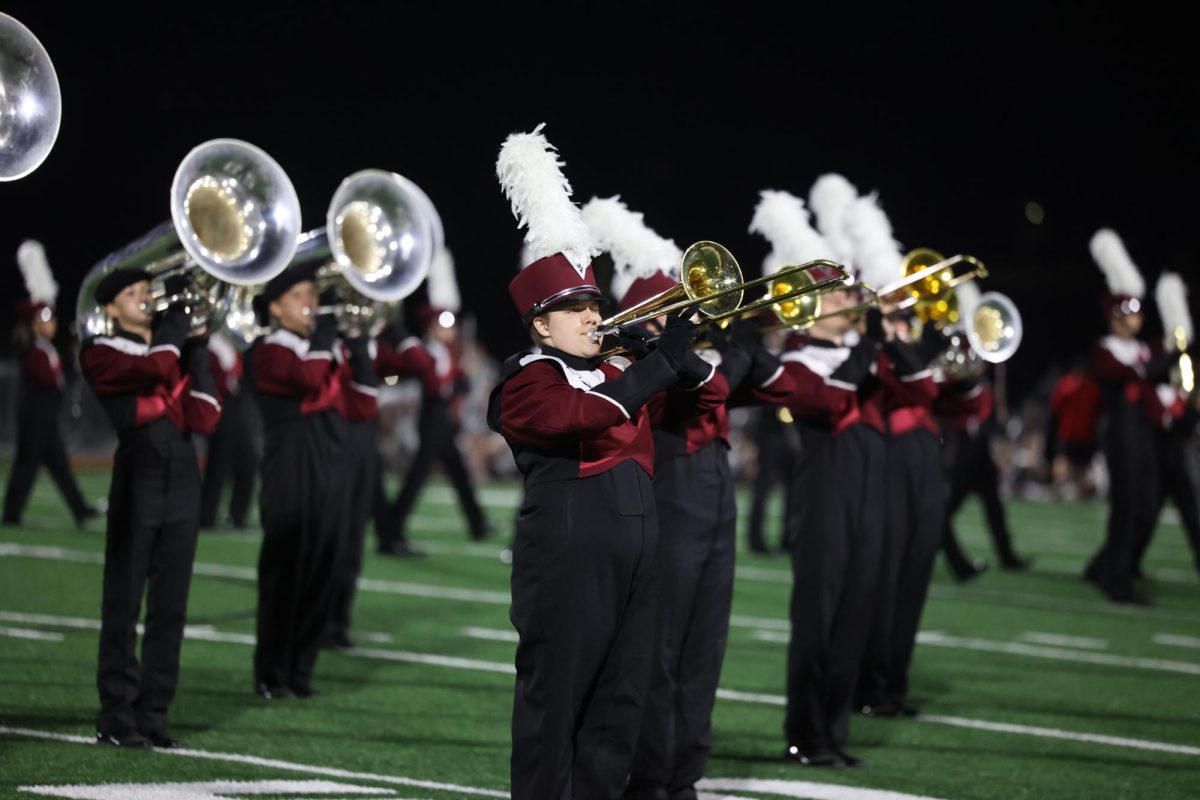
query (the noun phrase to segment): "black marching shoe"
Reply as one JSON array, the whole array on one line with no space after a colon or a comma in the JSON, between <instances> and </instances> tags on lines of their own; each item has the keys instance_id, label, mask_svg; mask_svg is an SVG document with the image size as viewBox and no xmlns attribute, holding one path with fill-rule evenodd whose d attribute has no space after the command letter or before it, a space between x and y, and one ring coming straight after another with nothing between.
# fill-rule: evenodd
<instances>
[{"instance_id":1,"label":"black marching shoe","mask_svg":"<svg viewBox=\"0 0 1200 800\"><path fill-rule=\"evenodd\" d=\"M182 748L182 744L179 740L169 737L165 732L160 731L143 734L148 741L151 747L163 749L178 749Z\"/></svg>"},{"instance_id":2,"label":"black marching shoe","mask_svg":"<svg viewBox=\"0 0 1200 800\"><path fill-rule=\"evenodd\" d=\"M255 691L257 695L267 700L273 700L284 699L292 697L293 693L291 689L285 686L273 686L265 682L260 682L256 684Z\"/></svg>"},{"instance_id":3,"label":"black marching shoe","mask_svg":"<svg viewBox=\"0 0 1200 800\"><path fill-rule=\"evenodd\" d=\"M953 567L953 571L956 579L959 583L966 582L975 578L987 571L989 564L987 560L980 558Z\"/></svg>"},{"instance_id":4,"label":"black marching shoe","mask_svg":"<svg viewBox=\"0 0 1200 800\"><path fill-rule=\"evenodd\" d=\"M884 702L877 704L863 704L859 709L861 714L870 717L884 717L889 718L901 716L904 712L902 708L897 704L889 702Z\"/></svg>"},{"instance_id":5,"label":"black marching shoe","mask_svg":"<svg viewBox=\"0 0 1200 800\"><path fill-rule=\"evenodd\" d=\"M290 686L291 692L295 697L303 699L308 699L319 696L320 693L307 683L295 683Z\"/></svg>"},{"instance_id":6,"label":"black marching shoe","mask_svg":"<svg viewBox=\"0 0 1200 800\"><path fill-rule=\"evenodd\" d=\"M837 747L832 750L842 761L844 766L848 768L860 768L865 766L864 760L858 757L852 755Z\"/></svg>"},{"instance_id":7,"label":"black marching shoe","mask_svg":"<svg viewBox=\"0 0 1200 800\"><path fill-rule=\"evenodd\" d=\"M401 540L378 546L377 552L381 555L385 555L411 559L424 557L425 553L414 548L406 541Z\"/></svg>"},{"instance_id":8,"label":"black marching shoe","mask_svg":"<svg viewBox=\"0 0 1200 800\"><path fill-rule=\"evenodd\" d=\"M846 762L833 749L822 747L807 749L791 744L784 753L784 759L807 767L840 768L846 766Z\"/></svg>"},{"instance_id":9,"label":"black marching shoe","mask_svg":"<svg viewBox=\"0 0 1200 800\"><path fill-rule=\"evenodd\" d=\"M1033 560L1031 557L1023 557L1012 554L1008 554L1000 559L1001 568L1007 571L1023 571L1027 570L1032 566Z\"/></svg>"},{"instance_id":10,"label":"black marching shoe","mask_svg":"<svg viewBox=\"0 0 1200 800\"><path fill-rule=\"evenodd\" d=\"M125 748L146 748L151 746L150 740L135 731L119 732L102 732L98 731L96 735L98 744L109 746Z\"/></svg>"}]
</instances>

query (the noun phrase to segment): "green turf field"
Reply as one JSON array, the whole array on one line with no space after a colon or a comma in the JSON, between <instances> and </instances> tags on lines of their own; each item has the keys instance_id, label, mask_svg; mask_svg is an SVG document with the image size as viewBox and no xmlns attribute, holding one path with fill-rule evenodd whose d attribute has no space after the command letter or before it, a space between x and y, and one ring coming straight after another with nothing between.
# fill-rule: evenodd
<instances>
[{"instance_id":1,"label":"green turf field","mask_svg":"<svg viewBox=\"0 0 1200 800\"><path fill-rule=\"evenodd\" d=\"M23 788L76 785L74 790L37 789L42 795L105 798L303 797L466 798L506 796L514 639L507 617L508 570L497 557L502 543L470 544L448 488L437 483L427 491L411 534L430 555L419 562L381 558L369 547L355 619L358 652L322 654L313 684L323 693L313 700L263 701L250 692L257 536L227 532L202 536L198 552L178 696L172 709L172 731L189 748L181 753L118 751L89 745L97 702L94 680L103 542L102 522L77 532L52 485L43 474L22 529L0 528L0 798L35 797ZM740 555L732 631L715 718L715 743L705 796L746 798L1068 798L1200 798L1200 588L1180 529L1171 515L1161 528L1147 560L1154 608L1111 606L1077 576L1103 530L1100 506L1013 504L1008 508L1018 548L1038 558L1029 574L988 573L967 586L956 585L939 565L912 673L912 698L926 714L911 720L854 719L849 750L869 762L865 770L813 771L783 763L781 715L790 574L787 559ZM517 490L499 485L482 493L489 515L507 534ZM960 535L973 554L990 556L977 507L970 504L959 517ZM255 786L96 788L98 784L211 784L237 781L286 781ZM80 478L90 498L104 494L108 474L84 471Z\"/></svg>"}]
</instances>

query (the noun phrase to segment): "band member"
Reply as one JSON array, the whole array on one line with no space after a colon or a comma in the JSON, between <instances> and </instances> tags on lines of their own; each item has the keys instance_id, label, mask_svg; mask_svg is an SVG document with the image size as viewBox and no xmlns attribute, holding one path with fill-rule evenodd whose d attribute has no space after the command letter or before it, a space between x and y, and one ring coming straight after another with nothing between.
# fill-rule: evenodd
<instances>
[{"instance_id":1,"label":"band member","mask_svg":"<svg viewBox=\"0 0 1200 800\"><path fill-rule=\"evenodd\" d=\"M243 384L243 356L226 335L215 331L208 340L210 361L222 405L222 416L216 431L209 441L201 499L200 527L205 530L215 527L226 481L232 474L232 494L229 507L228 525L237 529L245 529L261 453L258 446L257 411Z\"/></svg>"},{"instance_id":2,"label":"band member","mask_svg":"<svg viewBox=\"0 0 1200 800\"><path fill-rule=\"evenodd\" d=\"M656 652L644 718L625 798L693 797L711 751L711 720L728 633L732 601L736 542L736 509L728 457L729 415L724 405L696 417L691 396L660 394L649 401L654 443L654 493L659 515L657 564L659 591ZM624 312L680 285L676 274L684 255L672 241L661 238L617 198L593 199L583 209L583 217L601 247L611 254L615 266L614 293L622 293L618 311ZM703 350L702 358L714 364L729 386L740 390L735 403L781 403L791 388L777 360L761 348L756 321L740 319L714 349ZM644 324L650 335L660 334L665 317ZM635 357L644 358L649 352L634 350ZM633 282L619 280L630 274Z\"/></svg>"},{"instance_id":3,"label":"band member","mask_svg":"<svg viewBox=\"0 0 1200 800\"><path fill-rule=\"evenodd\" d=\"M459 365L459 332L455 315L446 309L427 307L422 309L420 315L425 335L424 346L432 360L432 368L421 374L422 402L418 426L421 436L420 446L407 475L389 521L388 541L395 541L403 537L403 531L436 461L443 466L457 495L460 507L466 517L471 538L477 541L486 538L492 531L476 498L472 479L458 448L459 410L463 396L469 390L469 380Z\"/></svg>"},{"instance_id":4,"label":"band member","mask_svg":"<svg viewBox=\"0 0 1200 800\"><path fill-rule=\"evenodd\" d=\"M38 471L44 465L57 485L78 526L100 513L85 501L70 466L59 427L59 415L65 383L61 358L53 342L58 327L54 306L58 289L41 244L29 239L19 247L17 257L30 296L19 304L17 338L20 349L21 382L17 402L17 438L15 458L10 472L4 501L3 524L19 526Z\"/></svg>"},{"instance_id":5,"label":"band member","mask_svg":"<svg viewBox=\"0 0 1200 800\"><path fill-rule=\"evenodd\" d=\"M883 530L883 454L882 419L873 372L883 337L882 321L877 317L853 346L847 337L856 321L842 312L859 301L847 291L822 294L820 311L825 316L785 347L781 360L794 389L785 402L800 442L800 453L789 488L791 516L787 523L794 578L790 609L791 625L787 666L787 701L784 728L787 759L808 767L858 766L863 762L843 749L848 740L851 700L870 626ZM779 265L822 259L850 261L812 229L802 200L782 192L764 192L751 229L768 237L773 249L763 272L773 272ZM830 180L828 175L813 190L817 195Z\"/></svg>"},{"instance_id":6,"label":"band member","mask_svg":"<svg viewBox=\"0 0 1200 800\"><path fill-rule=\"evenodd\" d=\"M379 466L377 446L378 432L378 378L371 352L375 344L369 335L356 333L344 335L334 352L339 364L341 390L336 408L345 421L347 486L348 494L345 554L334 600L331 620L326 636L328 645L340 648L350 648L354 646L349 636L351 613L358 578L361 572L365 530L373 509Z\"/></svg>"},{"instance_id":7,"label":"band member","mask_svg":"<svg viewBox=\"0 0 1200 800\"><path fill-rule=\"evenodd\" d=\"M1120 603L1147 604L1147 600L1133 589L1134 563L1138 542L1149 538L1157 517L1158 467L1154 450L1154 437L1147 406L1156 383L1166 378L1166 358L1151 360L1149 348L1137 338L1143 323L1142 297L1145 288L1143 279L1116 233L1105 228L1094 235L1090 243L1091 254L1105 274L1109 291L1100 301L1108 322L1109 334L1099 341L1092 354L1092 373L1101 388L1105 422L1102 444L1110 476L1109 515L1105 542L1086 567L1084 578L1096 584L1110 600Z\"/></svg>"},{"instance_id":8,"label":"band member","mask_svg":"<svg viewBox=\"0 0 1200 800\"><path fill-rule=\"evenodd\" d=\"M977 492L982 503L987 527L1001 566L1005 570L1019 571L1029 568L1032 559L1020 557L1014 551L999 488L1000 477L991 453L990 441L994 427L994 398L990 383L982 376L976 379L943 385L935 409L941 419L949 493L942 548L952 572L961 581L975 577L987 568L987 561L973 563L962 550L953 527L953 518L970 492Z\"/></svg>"},{"instance_id":9,"label":"band member","mask_svg":"<svg viewBox=\"0 0 1200 800\"><path fill-rule=\"evenodd\" d=\"M1192 550L1196 568L1200 572L1200 510L1197 503L1195 484L1188 466L1188 455L1200 417L1197 401L1200 397L1195 388L1195 363L1188 353L1186 361L1181 357L1190 351L1193 327L1187 303L1187 288L1180 277L1173 273L1163 273L1156 286L1156 299L1164 329L1164 348L1175 363L1178 382L1158 383L1150 399L1155 425L1155 449L1159 466L1159 492L1156 507L1156 523L1168 497L1174 504ZM1141 576L1141 561L1150 542L1148 538L1139 541L1133 561L1134 576Z\"/></svg>"},{"instance_id":10,"label":"band member","mask_svg":"<svg viewBox=\"0 0 1200 800\"><path fill-rule=\"evenodd\" d=\"M434 361L425 348L420 338L409 334L403 324L397 321L387 326L378 336L375 362L376 374L379 379L396 378L419 378L434 373L436 369ZM382 457L377 456L379 466L375 481L376 488L373 509L378 553L406 558L420 557L424 554L410 543L404 529L396 521L393 510L387 499L383 481Z\"/></svg>"},{"instance_id":11,"label":"band member","mask_svg":"<svg viewBox=\"0 0 1200 800\"><path fill-rule=\"evenodd\" d=\"M84 376L119 432L109 496L97 682L101 703L96 732L101 743L125 747L179 747L166 731L168 709L176 688L187 601L198 530L200 476L191 433L212 434L221 414L204 341L185 342L190 322L185 312L174 306L153 319L148 309L150 298L149 274L134 270L117 270L100 281L94 294L112 320L112 335L96 337L84 343L80 358ZM136 658L136 628L144 593L147 601L141 665ZM167 280L167 295L179 294L187 278L172 278Z\"/></svg>"},{"instance_id":12,"label":"band member","mask_svg":"<svg viewBox=\"0 0 1200 800\"><path fill-rule=\"evenodd\" d=\"M526 236L534 259L509 285L510 294L540 353L509 358L490 400L489 425L506 437L524 479L525 493L513 548L511 618L519 636L512 732L511 795L517 800L571 797L620 797L625 790L640 726L649 678L655 628L654 571L658 524L652 480L654 452L647 404L656 394L675 386L688 397L668 399L701 415L723 402L727 389L724 378L690 351L695 325L680 315L669 320L654 352L636 362L598 358L601 345L590 336L599 322L600 294L589 261L597 250L568 190L555 153L538 128L533 133L510 135L501 151L496 170L519 220L530 228Z\"/></svg>"},{"instance_id":13,"label":"band member","mask_svg":"<svg viewBox=\"0 0 1200 800\"><path fill-rule=\"evenodd\" d=\"M292 266L270 280L254 303L261 323L274 329L255 343L249 358L256 397L264 424L265 444L261 478L260 513L264 534L258 567L257 644L254 655L255 691L265 699L312 696L311 676L338 590L347 522L348 487L345 424L337 410L341 388L339 365L332 355L338 328L332 313L318 315L313 266Z\"/></svg>"}]
</instances>

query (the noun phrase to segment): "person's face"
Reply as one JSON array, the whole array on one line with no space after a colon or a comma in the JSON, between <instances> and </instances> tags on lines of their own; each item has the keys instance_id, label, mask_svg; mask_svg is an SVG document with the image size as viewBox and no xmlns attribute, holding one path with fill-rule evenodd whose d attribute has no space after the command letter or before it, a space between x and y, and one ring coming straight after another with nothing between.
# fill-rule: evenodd
<instances>
[{"instance_id":1,"label":"person's face","mask_svg":"<svg viewBox=\"0 0 1200 800\"><path fill-rule=\"evenodd\" d=\"M306 336L311 334L317 318L317 295L314 283L310 281L300 281L292 286L269 305L269 313L278 323L283 328L299 335Z\"/></svg>"},{"instance_id":2,"label":"person's face","mask_svg":"<svg viewBox=\"0 0 1200 800\"><path fill-rule=\"evenodd\" d=\"M811 328L811 332L819 338L832 339L839 339L854 326L854 319L847 315L840 315L818 320ZM849 308L855 305L855 299L848 291L835 291L821 295L821 303L820 314L824 315Z\"/></svg>"},{"instance_id":3,"label":"person's face","mask_svg":"<svg viewBox=\"0 0 1200 800\"><path fill-rule=\"evenodd\" d=\"M32 327L35 334L38 336L51 341L55 337L57 330L57 318L52 313L48 318L44 319L40 317L34 320Z\"/></svg>"},{"instance_id":4,"label":"person's face","mask_svg":"<svg viewBox=\"0 0 1200 800\"><path fill-rule=\"evenodd\" d=\"M134 330L149 326L152 318L152 312L149 306L152 300L149 281L139 281L122 289L106 307L107 314L123 328Z\"/></svg>"},{"instance_id":5,"label":"person's face","mask_svg":"<svg viewBox=\"0 0 1200 800\"><path fill-rule=\"evenodd\" d=\"M533 319L534 330L547 344L568 354L583 358L592 358L600 353L600 342L591 340L589 333L597 328L602 319L599 312L599 303L594 300L586 300L566 304Z\"/></svg>"},{"instance_id":6,"label":"person's face","mask_svg":"<svg viewBox=\"0 0 1200 800\"><path fill-rule=\"evenodd\" d=\"M1143 314L1139 312L1128 314L1112 318L1111 326L1113 333L1124 338L1135 338L1141 331L1144 321Z\"/></svg>"},{"instance_id":7,"label":"person's face","mask_svg":"<svg viewBox=\"0 0 1200 800\"><path fill-rule=\"evenodd\" d=\"M430 335L432 339L444 345L448 346L454 343L458 337L458 331L456 325L444 326L436 321L430 327Z\"/></svg>"}]
</instances>

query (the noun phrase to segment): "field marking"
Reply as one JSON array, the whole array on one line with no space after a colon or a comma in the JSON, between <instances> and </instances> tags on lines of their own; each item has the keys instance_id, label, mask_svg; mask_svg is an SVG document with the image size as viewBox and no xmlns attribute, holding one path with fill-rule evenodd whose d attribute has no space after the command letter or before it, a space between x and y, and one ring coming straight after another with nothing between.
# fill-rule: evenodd
<instances>
[{"instance_id":1,"label":"field marking","mask_svg":"<svg viewBox=\"0 0 1200 800\"><path fill-rule=\"evenodd\" d=\"M51 632L51 633L31 629L10 627L0 627L0 636L12 638L42 641L51 641L60 642L64 640L64 636L60 633Z\"/></svg>"},{"instance_id":2,"label":"field marking","mask_svg":"<svg viewBox=\"0 0 1200 800\"><path fill-rule=\"evenodd\" d=\"M704 778L695 785L697 789L706 793L714 791L743 791L810 800L935 800L929 796L904 793L890 790L873 789L826 783L772 779L722 778ZM730 796L718 795L707 795L718 800L725 800ZM730 800L742 800L739 798L730 798Z\"/></svg>"},{"instance_id":3,"label":"field marking","mask_svg":"<svg viewBox=\"0 0 1200 800\"><path fill-rule=\"evenodd\" d=\"M1107 650L1109 645L1108 640L1086 637L1072 636L1046 632L1030 631L1024 631L1017 639L1032 644L1076 648L1088 650Z\"/></svg>"},{"instance_id":4,"label":"field marking","mask_svg":"<svg viewBox=\"0 0 1200 800\"><path fill-rule=\"evenodd\" d=\"M19 791L43 796L63 798L70 800L219 800L230 795L302 795L343 793L353 795L389 795L388 800L393 800L395 790L318 780L300 781L267 780L263 781L217 781L174 783L151 783L129 784L109 783L89 785L36 785L19 787Z\"/></svg>"},{"instance_id":5,"label":"field marking","mask_svg":"<svg viewBox=\"0 0 1200 800\"><path fill-rule=\"evenodd\" d=\"M360 780L487 797L509 798L509 794L502 791L395 776L367 773L233 753L224 753L184 748L171 750L154 748L151 752L158 754L249 765L286 771L301 772L336 778ZM33 729L0 726L0 734L96 746L95 741L88 737L68 735Z\"/></svg>"},{"instance_id":6,"label":"field marking","mask_svg":"<svg viewBox=\"0 0 1200 800\"><path fill-rule=\"evenodd\" d=\"M1200 637L1186 636L1160 633L1154 635L1152 640L1157 644L1180 647L1200 649Z\"/></svg>"},{"instance_id":7,"label":"field marking","mask_svg":"<svg viewBox=\"0 0 1200 800\"><path fill-rule=\"evenodd\" d=\"M1045 737L1196 756L1200 756L1200 747L1196 747L1128 738L1085 733L964 718L921 714L916 719L927 722L1001 732ZM349 655L393 661L400 661L452 668L507 674L515 674L515 667L509 663L457 658L428 654L414 654L388 650L354 649L345 652ZM787 704L785 696L720 689L717 693L718 698L730 701L779 707ZM67 740L91 741L78 736ZM26 615L52 619L47 615ZM341 777L362 777L348 774ZM78 618L63 618L78 622ZM1083 653L1075 655L1104 655ZM13 612L0 612L1 616ZM10 729L0 728L0 732ZM182 751L162 751L173 753ZM767 635L773 632L763 631Z\"/></svg>"},{"instance_id":8,"label":"field marking","mask_svg":"<svg viewBox=\"0 0 1200 800\"><path fill-rule=\"evenodd\" d=\"M469 626L461 629L461 633L467 637L492 641L509 642L519 642L519 635L516 631Z\"/></svg>"}]
</instances>

